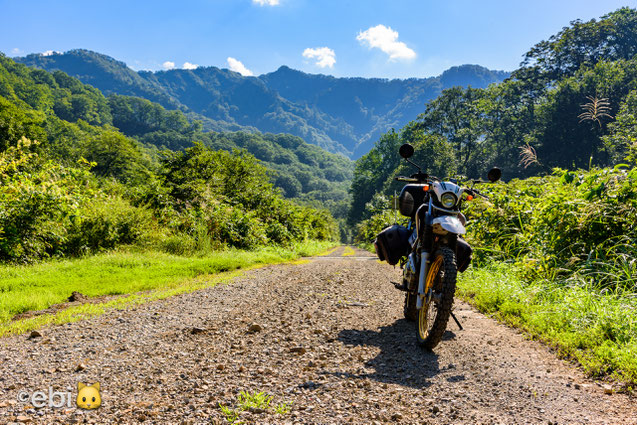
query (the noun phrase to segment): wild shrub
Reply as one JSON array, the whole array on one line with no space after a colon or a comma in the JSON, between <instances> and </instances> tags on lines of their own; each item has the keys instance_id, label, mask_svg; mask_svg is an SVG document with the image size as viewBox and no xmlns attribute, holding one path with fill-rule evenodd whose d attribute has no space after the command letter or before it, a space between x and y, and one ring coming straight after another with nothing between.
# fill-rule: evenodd
<instances>
[{"instance_id":1,"label":"wild shrub","mask_svg":"<svg viewBox=\"0 0 637 425\"><path fill-rule=\"evenodd\" d=\"M91 176L83 169L70 169L40 158L32 149L37 145L24 138L0 154L0 260L26 262L34 259L43 258L63 252L67 238L65 224L71 220L83 198L91 196L91 185L84 185Z\"/></svg>"},{"instance_id":2,"label":"wild shrub","mask_svg":"<svg viewBox=\"0 0 637 425\"><path fill-rule=\"evenodd\" d=\"M336 238L337 229L335 222L328 212L300 206L282 198L280 192L270 183L267 169L245 151L216 151L201 144L196 145L181 152L166 152L162 164L162 175L169 199L167 203L177 214L175 229L179 232L186 232L196 221L203 220L208 230L208 235L214 240L231 247L251 249L273 243L283 245L308 239L327 240ZM150 201L157 204L157 198Z\"/></svg>"},{"instance_id":3,"label":"wild shrub","mask_svg":"<svg viewBox=\"0 0 637 425\"><path fill-rule=\"evenodd\" d=\"M18 144L0 153L0 260L15 262L28 262L55 256L76 255L93 252L119 245L139 243L144 238L149 239L157 231L152 212L144 207L136 207L113 191L108 191L100 185L100 181L89 171L93 164L83 161L75 167L68 167L47 159L34 152L38 144L23 138Z\"/></svg>"},{"instance_id":4,"label":"wild shrub","mask_svg":"<svg viewBox=\"0 0 637 425\"><path fill-rule=\"evenodd\" d=\"M76 215L71 218L67 232L66 252L75 255L94 252L114 248L120 245L130 245L141 242L145 238L150 238L155 228L152 211L146 208L133 206L129 202L117 195L110 195L99 192L91 201L84 204L77 210Z\"/></svg>"},{"instance_id":5,"label":"wild shrub","mask_svg":"<svg viewBox=\"0 0 637 425\"><path fill-rule=\"evenodd\" d=\"M522 266L530 276L550 279L571 277L574 273L583 274L598 287L622 287L637 290L634 260L637 251L635 244L637 237L637 169L613 168L570 171L555 168L553 175L512 181L508 183L489 186L490 201L477 200L472 203L467 213L470 220L469 238L477 247L477 259L496 258L512 261Z\"/></svg>"}]
</instances>

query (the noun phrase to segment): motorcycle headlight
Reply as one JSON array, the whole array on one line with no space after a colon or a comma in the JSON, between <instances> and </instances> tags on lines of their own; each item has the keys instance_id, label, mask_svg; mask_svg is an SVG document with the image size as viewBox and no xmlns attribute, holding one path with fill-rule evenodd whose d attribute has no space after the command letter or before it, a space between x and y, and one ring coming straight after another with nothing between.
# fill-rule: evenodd
<instances>
[{"instance_id":1,"label":"motorcycle headlight","mask_svg":"<svg viewBox=\"0 0 637 425\"><path fill-rule=\"evenodd\" d=\"M447 208L451 208L456 205L457 200L456 196L452 193L450 192L446 192L441 195L441 199L440 200L443 207Z\"/></svg>"}]
</instances>

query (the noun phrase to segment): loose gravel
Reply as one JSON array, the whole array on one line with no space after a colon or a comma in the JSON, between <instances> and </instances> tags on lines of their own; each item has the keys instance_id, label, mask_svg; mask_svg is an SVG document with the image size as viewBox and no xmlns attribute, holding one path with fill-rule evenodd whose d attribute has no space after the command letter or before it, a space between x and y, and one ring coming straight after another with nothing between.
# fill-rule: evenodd
<instances>
[{"instance_id":1,"label":"loose gravel","mask_svg":"<svg viewBox=\"0 0 637 425\"><path fill-rule=\"evenodd\" d=\"M265 392L273 396L272 404L291 403L288 414L273 413L272 409L251 409L240 412L238 420L247 423L321 423L534 424L637 424L637 405L634 399L586 378L574 365L557 359L548 348L456 301L455 312L465 329L461 331L451 321L444 341L432 352L423 351L417 344L414 325L402 319L402 295L389 282L400 278L400 270L378 262L365 251L356 250L355 256L342 256L342 248L326 257L315 257L306 263L271 266L246 272L232 283L127 309L113 311L92 319L39 330L41 336L19 335L0 339L0 423L173 423L178 424L227 423L219 404L235 409L240 391ZM50 390L77 394L77 382L101 384L102 406L95 410L76 409L74 397L70 407L36 409L28 402L18 401L18 395Z\"/></svg>"}]
</instances>

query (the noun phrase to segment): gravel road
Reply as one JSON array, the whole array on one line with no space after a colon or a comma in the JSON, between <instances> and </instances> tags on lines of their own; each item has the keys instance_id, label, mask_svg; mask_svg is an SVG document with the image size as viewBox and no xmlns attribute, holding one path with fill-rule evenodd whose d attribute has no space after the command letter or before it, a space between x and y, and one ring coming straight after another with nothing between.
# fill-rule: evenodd
<instances>
[{"instance_id":1,"label":"gravel road","mask_svg":"<svg viewBox=\"0 0 637 425\"><path fill-rule=\"evenodd\" d=\"M560 360L546 347L456 301L455 310L465 329L461 331L451 322L444 341L434 352L425 352L417 345L414 325L402 319L402 295L388 281L399 279L399 270L375 260L369 253L357 250L354 256L344 256L343 247L328 256L312 258L306 263L271 266L248 271L228 284L123 310L115 310L97 318L41 330L41 338L24 335L0 338L0 423L227 423L218 403L234 408L240 391L265 392L273 396L272 404L292 403L287 415L256 409L242 411L238 419L246 423L337 423L517 424L637 424L637 402L624 394L608 394L600 384L589 380L571 364ZM73 393L72 407L35 409L17 398L48 390ZM100 382L102 406L95 410L75 409L77 383Z\"/></svg>"}]
</instances>

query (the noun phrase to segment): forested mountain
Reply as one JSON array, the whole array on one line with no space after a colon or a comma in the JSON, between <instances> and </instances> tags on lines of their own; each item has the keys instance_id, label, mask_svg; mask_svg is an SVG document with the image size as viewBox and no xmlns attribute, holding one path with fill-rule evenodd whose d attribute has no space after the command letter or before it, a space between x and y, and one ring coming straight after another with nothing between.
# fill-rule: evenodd
<instances>
[{"instance_id":1,"label":"forested mountain","mask_svg":"<svg viewBox=\"0 0 637 425\"><path fill-rule=\"evenodd\" d=\"M391 128L400 128L422 112L426 103L440 94L443 89L457 85L484 88L507 77L508 73L490 70L476 65L467 65L451 68L438 77L400 80L345 78L308 74L283 66L274 72L256 77L244 77L237 73L214 67L200 67L193 70L148 71L134 72L123 63L101 54L85 50L72 50L65 53L55 53L50 55L32 54L15 60L22 63L50 71L60 70L101 90L105 95L116 94L141 97L158 103L168 109L181 109L189 118L201 120L205 129L218 131L257 130L264 132L293 134L330 151L357 158L366 153L381 134Z\"/></svg>"},{"instance_id":2,"label":"forested mountain","mask_svg":"<svg viewBox=\"0 0 637 425\"><path fill-rule=\"evenodd\" d=\"M310 145L296 136L240 132L215 133L202 131L201 124L190 122L182 112L177 110L169 111L157 103L136 97L113 95L106 98L96 89L77 80L60 71L50 73L18 64L7 58L0 57L0 95L18 105L26 98L33 110L50 112L51 118L39 117L31 127L35 133L26 136L41 140L45 137L53 143L60 143L56 151L65 153L61 156L79 157L69 153L69 149L77 149L77 140L70 140L65 144L59 140L53 127L60 125L67 126L71 123L93 126L111 126L150 149L147 154L151 154L159 149L183 150L192 146L194 142L201 142L212 148L225 150L244 149L251 153L272 171L270 177L273 183L282 189L287 198L301 198L308 202L319 200L327 207L343 216L346 207L347 189L352 173L352 162L343 156L329 153L316 146ZM335 203L343 204L336 208Z\"/></svg>"},{"instance_id":3,"label":"forested mountain","mask_svg":"<svg viewBox=\"0 0 637 425\"><path fill-rule=\"evenodd\" d=\"M137 97L113 96L107 98L97 89L59 71L51 73L19 64L0 54L0 261L28 262L53 256L81 255L128 244L157 248L174 253L191 253L225 247L253 248L273 244L285 245L309 239L330 239L338 234L335 221L323 205L319 211L284 198L272 183L279 183L287 197L299 197L311 202L316 188L325 189L326 206L333 207L345 196L351 170L350 161L340 155L328 153L293 136L243 133L216 134L202 133L200 123L190 123L180 111L168 111L158 104Z\"/></svg>"}]
</instances>

